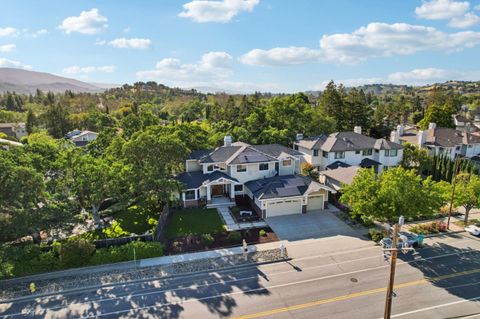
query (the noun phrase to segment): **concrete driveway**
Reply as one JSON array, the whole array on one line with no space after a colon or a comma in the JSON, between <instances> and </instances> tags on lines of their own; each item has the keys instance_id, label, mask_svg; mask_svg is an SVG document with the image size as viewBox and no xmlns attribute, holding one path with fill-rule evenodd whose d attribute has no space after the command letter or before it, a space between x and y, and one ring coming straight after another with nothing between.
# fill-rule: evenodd
<instances>
[{"instance_id":1,"label":"concrete driveway","mask_svg":"<svg viewBox=\"0 0 480 319\"><path fill-rule=\"evenodd\" d=\"M295 241L298 240L323 238L335 236L343 236L360 237L358 233L330 212L323 210L325 211L311 212L304 214L299 214L282 216L267 218L266 221L267 223L281 240Z\"/></svg>"}]
</instances>

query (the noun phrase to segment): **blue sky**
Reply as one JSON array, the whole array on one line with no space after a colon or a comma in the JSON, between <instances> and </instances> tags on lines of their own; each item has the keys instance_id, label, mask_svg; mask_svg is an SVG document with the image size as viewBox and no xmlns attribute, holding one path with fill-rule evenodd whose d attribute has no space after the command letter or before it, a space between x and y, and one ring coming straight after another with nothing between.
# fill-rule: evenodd
<instances>
[{"instance_id":1,"label":"blue sky","mask_svg":"<svg viewBox=\"0 0 480 319\"><path fill-rule=\"evenodd\" d=\"M453 79L464 80L480 80L480 1L431 0L427 1L338 0L332 1L292 0L220 0L190 1L186 0L138 1L54 1L38 0L6 1L0 0L2 11L0 22L0 67L17 67L47 72L91 82L118 83L153 80L172 86L189 87L210 87L243 92L255 90L279 92L287 92L320 89L331 79L348 85L370 83L424 84Z\"/></svg>"}]
</instances>

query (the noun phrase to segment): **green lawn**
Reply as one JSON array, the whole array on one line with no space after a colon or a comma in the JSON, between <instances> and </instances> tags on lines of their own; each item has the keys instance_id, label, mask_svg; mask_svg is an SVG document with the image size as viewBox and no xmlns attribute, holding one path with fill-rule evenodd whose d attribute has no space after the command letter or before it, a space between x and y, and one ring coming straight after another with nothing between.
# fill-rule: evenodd
<instances>
[{"instance_id":1,"label":"green lawn","mask_svg":"<svg viewBox=\"0 0 480 319\"><path fill-rule=\"evenodd\" d=\"M169 239L188 234L203 234L224 231L223 224L216 209L211 209L191 208L172 213L169 220L167 228L166 235Z\"/></svg>"}]
</instances>

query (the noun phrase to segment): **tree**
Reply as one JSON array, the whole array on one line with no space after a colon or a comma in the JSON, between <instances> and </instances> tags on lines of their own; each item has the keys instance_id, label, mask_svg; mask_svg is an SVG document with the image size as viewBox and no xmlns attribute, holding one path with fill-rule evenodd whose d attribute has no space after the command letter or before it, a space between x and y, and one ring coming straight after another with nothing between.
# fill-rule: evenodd
<instances>
[{"instance_id":1,"label":"tree","mask_svg":"<svg viewBox=\"0 0 480 319\"><path fill-rule=\"evenodd\" d=\"M355 177L351 185L345 185L342 190L341 201L350 207L353 216L362 218L364 220L397 221L400 216L411 219L421 216L431 216L438 212L444 201L442 191L430 177L424 180L413 170L406 170L400 166L383 172L377 176L372 170L362 169Z\"/></svg>"},{"instance_id":2,"label":"tree","mask_svg":"<svg viewBox=\"0 0 480 319\"><path fill-rule=\"evenodd\" d=\"M465 211L464 222L466 224L468 223L469 215L471 209L480 207L480 176L474 174L462 173L457 176L455 188L455 194L453 200L453 205L456 207L464 207ZM452 188L451 184L447 182L443 182L444 196L450 200L451 198Z\"/></svg>"},{"instance_id":3,"label":"tree","mask_svg":"<svg viewBox=\"0 0 480 319\"><path fill-rule=\"evenodd\" d=\"M68 108L61 105L62 104L56 103L58 104L50 104L45 115L46 126L48 131L52 136L56 138L60 138L70 131L71 125L69 118L69 113Z\"/></svg>"},{"instance_id":4,"label":"tree","mask_svg":"<svg viewBox=\"0 0 480 319\"><path fill-rule=\"evenodd\" d=\"M418 124L421 129L427 129L430 123L436 123L437 127L455 128L453 117L455 113L455 109L447 104L441 106L437 104L432 104L434 105L429 106L426 113L424 117Z\"/></svg>"},{"instance_id":5,"label":"tree","mask_svg":"<svg viewBox=\"0 0 480 319\"><path fill-rule=\"evenodd\" d=\"M421 173L427 166L429 161L429 155L427 150L416 146L412 144L407 142L408 143L403 144L404 149L403 150L403 156L402 160L400 164L403 168L408 169L412 169L412 168L416 169L417 173Z\"/></svg>"},{"instance_id":6,"label":"tree","mask_svg":"<svg viewBox=\"0 0 480 319\"><path fill-rule=\"evenodd\" d=\"M29 134L33 133L34 130L37 125L37 119L35 115L32 110L29 110L27 114L26 125L26 132Z\"/></svg>"}]
</instances>

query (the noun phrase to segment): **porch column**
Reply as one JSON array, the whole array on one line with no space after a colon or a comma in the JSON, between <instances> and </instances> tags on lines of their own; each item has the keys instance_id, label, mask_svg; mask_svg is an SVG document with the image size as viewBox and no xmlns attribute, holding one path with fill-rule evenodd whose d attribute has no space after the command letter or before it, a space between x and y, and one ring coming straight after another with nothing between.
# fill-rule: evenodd
<instances>
[{"instance_id":1,"label":"porch column","mask_svg":"<svg viewBox=\"0 0 480 319\"><path fill-rule=\"evenodd\" d=\"M233 183L230 183L230 198L233 199L235 198L235 187Z\"/></svg>"},{"instance_id":2,"label":"porch column","mask_svg":"<svg viewBox=\"0 0 480 319\"><path fill-rule=\"evenodd\" d=\"M207 201L208 203L211 202L211 186L209 185L207 185Z\"/></svg>"}]
</instances>

